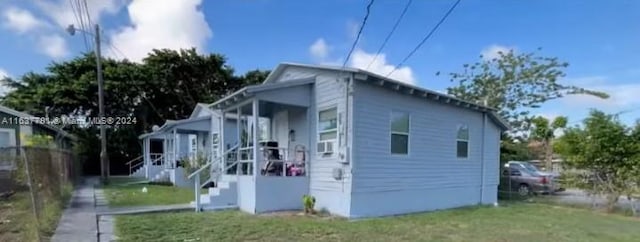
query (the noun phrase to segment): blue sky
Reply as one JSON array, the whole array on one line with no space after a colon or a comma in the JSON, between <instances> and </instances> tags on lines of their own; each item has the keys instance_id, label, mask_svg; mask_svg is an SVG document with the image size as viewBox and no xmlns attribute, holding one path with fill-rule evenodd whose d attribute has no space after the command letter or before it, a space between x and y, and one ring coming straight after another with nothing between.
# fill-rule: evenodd
<instances>
[{"instance_id":1,"label":"blue sky","mask_svg":"<svg viewBox=\"0 0 640 242\"><path fill-rule=\"evenodd\" d=\"M462 64L477 61L481 53L490 54L498 50L514 49L519 52L528 52L542 46L540 54L557 57L570 63L564 82L608 92L613 97L605 101L580 95L550 102L535 112L548 117L567 115L571 121L578 121L587 115L589 108L597 108L610 112L633 110L620 116L628 124L640 116L640 98L635 98L640 92L640 1L627 0L613 1L555 1L549 0L525 1L462 0L458 7L441 27L403 67L394 73L393 77L427 88L441 91L452 84L446 75L435 76L436 72L448 73L462 70ZM141 59L151 48L184 48L195 46L203 53L212 52L224 54L239 74L252 69L272 69L280 62L342 64L351 45L365 12L366 0L281 1L271 0L211 1L191 0L179 1L119 0L97 1L88 0L88 4L92 19L103 25L105 41L115 45L123 54L106 47L105 54L117 58ZM68 0L55 0L50 2L6 0L0 3L0 72L16 78L28 71L42 71L48 63L72 58L86 49L81 36L68 36L62 27L75 21ZM421 1L414 0L401 24L370 70L384 74L403 59L454 2L450 0ZM364 68L369 63L406 3L406 0L376 0L360 41L348 65Z\"/></svg>"}]
</instances>

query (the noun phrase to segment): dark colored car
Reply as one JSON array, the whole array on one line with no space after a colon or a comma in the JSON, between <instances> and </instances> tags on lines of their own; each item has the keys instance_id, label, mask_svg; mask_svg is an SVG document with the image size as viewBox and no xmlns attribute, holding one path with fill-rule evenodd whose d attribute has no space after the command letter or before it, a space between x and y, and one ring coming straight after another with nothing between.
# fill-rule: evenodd
<instances>
[{"instance_id":1,"label":"dark colored car","mask_svg":"<svg viewBox=\"0 0 640 242\"><path fill-rule=\"evenodd\" d=\"M505 164L501 173L501 182L503 186L510 187L510 191L517 191L519 195L525 196L531 194L551 194L555 192L563 190L556 181L557 177L551 174L543 172L533 165L527 162L512 161Z\"/></svg>"}]
</instances>

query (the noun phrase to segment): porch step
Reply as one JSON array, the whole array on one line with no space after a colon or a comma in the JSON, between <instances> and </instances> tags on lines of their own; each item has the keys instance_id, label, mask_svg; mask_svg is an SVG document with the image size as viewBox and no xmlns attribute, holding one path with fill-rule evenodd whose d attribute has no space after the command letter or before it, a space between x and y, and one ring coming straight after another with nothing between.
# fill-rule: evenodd
<instances>
[{"instance_id":1,"label":"porch step","mask_svg":"<svg viewBox=\"0 0 640 242\"><path fill-rule=\"evenodd\" d=\"M142 165L134 170L132 174L130 174L130 177L145 177L145 171L146 165Z\"/></svg>"},{"instance_id":2,"label":"porch step","mask_svg":"<svg viewBox=\"0 0 640 242\"><path fill-rule=\"evenodd\" d=\"M149 180L153 182L166 181L170 181L170 172L168 169L164 169L157 174L153 176L153 177Z\"/></svg>"},{"instance_id":3,"label":"porch step","mask_svg":"<svg viewBox=\"0 0 640 242\"><path fill-rule=\"evenodd\" d=\"M216 186L218 187L208 188L208 194L200 194L200 200L202 208L208 207L213 208L228 207L232 207L237 206L237 186L236 182L230 181L219 181ZM195 205L195 200L191 203Z\"/></svg>"}]
</instances>

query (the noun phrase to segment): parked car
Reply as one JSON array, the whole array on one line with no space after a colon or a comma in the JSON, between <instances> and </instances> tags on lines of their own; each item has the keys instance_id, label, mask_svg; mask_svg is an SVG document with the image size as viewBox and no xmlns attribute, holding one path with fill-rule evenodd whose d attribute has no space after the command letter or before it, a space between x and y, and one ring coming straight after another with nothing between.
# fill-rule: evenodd
<instances>
[{"instance_id":1,"label":"parked car","mask_svg":"<svg viewBox=\"0 0 640 242\"><path fill-rule=\"evenodd\" d=\"M537 167L527 162L515 161L507 162L501 173L501 182L502 182L513 191L517 191L520 195L525 196L531 194L552 194L552 193L564 190L557 181L558 177L559 176L540 171Z\"/></svg>"}]
</instances>

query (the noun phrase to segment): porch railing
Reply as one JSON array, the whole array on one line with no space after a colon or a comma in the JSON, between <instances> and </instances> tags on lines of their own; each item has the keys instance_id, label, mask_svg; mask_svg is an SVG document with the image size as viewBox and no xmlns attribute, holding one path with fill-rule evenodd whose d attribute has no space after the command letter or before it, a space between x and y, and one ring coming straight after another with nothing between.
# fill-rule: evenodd
<instances>
[{"instance_id":1,"label":"porch railing","mask_svg":"<svg viewBox=\"0 0 640 242\"><path fill-rule=\"evenodd\" d=\"M131 175L144 165L144 155L140 155L131 160L124 164L129 167L129 175ZM154 164L157 159L162 157L162 153L149 153L151 164Z\"/></svg>"},{"instance_id":2,"label":"porch railing","mask_svg":"<svg viewBox=\"0 0 640 242\"><path fill-rule=\"evenodd\" d=\"M236 146L232 147L226 151L220 156L215 157L209 162L190 174L187 178L190 179L194 179L195 199L195 211L199 213L201 206L200 197L200 193L202 186L212 181L216 181L223 172L225 170L229 168L229 166L223 166L221 158L237 152L238 146L237 144ZM209 180L208 178L203 185L200 180L201 176L201 173L209 168L211 173ZM237 164L236 160L233 164Z\"/></svg>"},{"instance_id":3,"label":"porch railing","mask_svg":"<svg viewBox=\"0 0 640 242\"><path fill-rule=\"evenodd\" d=\"M257 163L260 168L260 174L264 176L306 176L308 173L308 164L307 160L308 152L305 148L294 148L293 154L289 154L289 149L281 147L262 147L260 150L261 157L258 157Z\"/></svg>"},{"instance_id":4,"label":"porch railing","mask_svg":"<svg viewBox=\"0 0 640 242\"><path fill-rule=\"evenodd\" d=\"M127 165L129 168L129 175L132 175L135 169L143 165L144 163L143 157L143 154L132 159L126 163L124 164Z\"/></svg>"}]
</instances>

